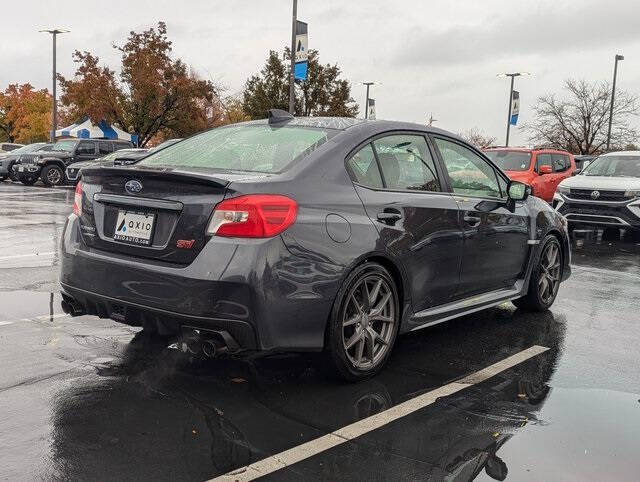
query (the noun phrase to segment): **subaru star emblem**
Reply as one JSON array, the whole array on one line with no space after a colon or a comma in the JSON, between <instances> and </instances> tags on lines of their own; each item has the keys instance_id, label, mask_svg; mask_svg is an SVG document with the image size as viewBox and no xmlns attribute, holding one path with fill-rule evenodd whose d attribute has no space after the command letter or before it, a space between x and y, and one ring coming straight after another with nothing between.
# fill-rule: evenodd
<instances>
[{"instance_id":1,"label":"subaru star emblem","mask_svg":"<svg viewBox=\"0 0 640 482\"><path fill-rule=\"evenodd\" d=\"M125 183L125 190L130 193L133 194L140 193L138 192L142 191L143 187L141 182L137 180L130 180Z\"/></svg>"},{"instance_id":2,"label":"subaru star emblem","mask_svg":"<svg viewBox=\"0 0 640 482\"><path fill-rule=\"evenodd\" d=\"M595 191L592 191L591 195L590 195L592 199L596 200L597 199L600 197L600 192L597 190L593 190Z\"/></svg>"}]
</instances>

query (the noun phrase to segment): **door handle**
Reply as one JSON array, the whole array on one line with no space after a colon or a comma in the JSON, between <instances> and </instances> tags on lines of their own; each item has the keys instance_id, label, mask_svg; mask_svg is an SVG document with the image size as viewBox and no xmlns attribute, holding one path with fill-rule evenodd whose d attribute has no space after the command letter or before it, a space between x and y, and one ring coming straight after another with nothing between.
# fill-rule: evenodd
<instances>
[{"instance_id":1,"label":"door handle","mask_svg":"<svg viewBox=\"0 0 640 482\"><path fill-rule=\"evenodd\" d=\"M475 216L471 214L467 213L466 212L463 219L470 227L475 227L479 225L481 221L481 219L479 216Z\"/></svg>"},{"instance_id":2,"label":"door handle","mask_svg":"<svg viewBox=\"0 0 640 482\"><path fill-rule=\"evenodd\" d=\"M393 210L395 211L382 211L377 214L377 219L382 222L390 224L393 224L402 218L402 214L400 212Z\"/></svg>"}]
</instances>

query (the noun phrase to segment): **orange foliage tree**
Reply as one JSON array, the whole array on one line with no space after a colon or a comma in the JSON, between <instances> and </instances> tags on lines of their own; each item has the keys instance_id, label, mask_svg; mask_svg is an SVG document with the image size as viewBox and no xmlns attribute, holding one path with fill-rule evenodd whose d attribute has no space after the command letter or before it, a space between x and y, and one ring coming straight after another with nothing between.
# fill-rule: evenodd
<instances>
[{"instance_id":1,"label":"orange foliage tree","mask_svg":"<svg viewBox=\"0 0 640 482\"><path fill-rule=\"evenodd\" d=\"M69 115L77 120L87 115L94 123L104 119L108 122L115 123L128 132L137 134L141 147L154 138L184 137L220 123L222 116L216 87L212 82L201 79L190 73L185 63L171 57L172 45L167 36L166 24L160 21L156 28L151 28L140 33L131 31L124 45L114 47L121 52L121 70L118 76L114 70L99 65L99 58L88 52L77 51L73 54L74 60L78 65L74 79L68 79L59 74L62 93L61 100Z\"/></svg>"},{"instance_id":2,"label":"orange foliage tree","mask_svg":"<svg viewBox=\"0 0 640 482\"><path fill-rule=\"evenodd\" d=\"M51 123L52 97L46 89L35 90L33 86L28 83L24 84L10 84L4 92L0 92L0 131L7 140L11 142L28 143L48 140Z\"/></svg>"}]
</instances>

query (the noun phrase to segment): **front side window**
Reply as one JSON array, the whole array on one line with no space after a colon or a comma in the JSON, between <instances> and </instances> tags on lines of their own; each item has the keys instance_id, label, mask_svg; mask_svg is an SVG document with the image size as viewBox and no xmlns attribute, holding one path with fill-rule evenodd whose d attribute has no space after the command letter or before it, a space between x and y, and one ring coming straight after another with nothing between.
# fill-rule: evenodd
<instances>
[{"instance_id":1,"label":"front side window","mask_svg":"<svg viewBox=\"0 0 640 482\"><path fill-rule=\"evenodd\" d=\"M288 126L275 127L263 124L237 124L231 126L216 128L169 146L146 157L138 164L157 166L216 169L246 172L281 172L291 165L301 160L340 131L329 129Z\"/></svg>"},{"instance_id":2,"label":"front side window","mask_svg":"<svg viewBox=\"0 0 640 482\"><path fill-rule=\"evenodd\" d=\"M368 144L361 149L348 160L347 164L352 175L354 181L365 186L375 188L383 188L382 180L371 144Z\"/></svg>"},{"instance_id":3,"label":"front side window","mask_svg":"<svg viewBox=\"0 0 640 482\"><path fill-rule=\"evenodd\" d=\"M374 144L382 172L383 181L387 189L439 192L441 190L434 162L431 155L424 137L417 135L392 135L375 140Z\"/></svg>"},{"instance_id":4,"label":"front side window","mask_svg":"<svg viewBox=\"0 0 640 482\"><path fill-rule=\"evenodd\" d=\"M449 176L454 193L463 195L494 198L501 198L501 191L494 168L485 160L471 150L457 143L436 137L435 142L441 154L444 164Z\"/></svg>"},{"instance_id":5,"label":"front side window","mask_svg":"<svg viewBox=\"0 0 640 482\"><path fill-rule=\"evenodd\" d=\"M547 165L553 168L553 160L551 154L537 154L536 159L536 168L537 172L540 172L540 167L544 165Z\"/></svg>"},{"instance_id":6,"label":"front side window","mask_svg":"<svg viewBox=\"0 0 640 482\"><path fill-rule=\"evenodd\" d=\"M52 151L71 152L73 152L77 143L77 141L59 141L54 144Z\"/></svg>"}]
</instances>

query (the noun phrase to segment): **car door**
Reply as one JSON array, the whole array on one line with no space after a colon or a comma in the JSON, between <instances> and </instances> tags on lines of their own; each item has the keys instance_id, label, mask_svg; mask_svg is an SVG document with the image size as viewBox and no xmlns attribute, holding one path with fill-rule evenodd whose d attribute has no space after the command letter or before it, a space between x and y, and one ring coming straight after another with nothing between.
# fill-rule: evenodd
<instances>
[{"instance_id":1,"label":"car door","mask_svg":"<svg viewBox=\"0 0 640 482\"><path fill-rule=\"evenodd\" d=\"M571 164L569 158L566 154L556 153L551 154L553 166L553 175L551 184L553 189L551 196L552 197L556 190L559 183L566 178L570 176L570 170Z\"/></svg>"},{"instance_id":2,"label":"car door","mask_svg":"<svg viewBox=\"0 0 640 482\"><path fill-rule=\"evenodd\" d=\"M90 160L97 158L96 147L96 143L93 141L80 141L76 147L75 155L73 161L76 162Z\"/></svg>"},{"instance_id":3,"label":"car door","mask_svg":"<svg viewBox=\"0 0 640 482\"><path fill-rule=\"evenodd\" d=\"M434 135L434 141L456 201L460 209L464 235L462 262L459 289L459 296L465 297L512 286L516 280L523 275L528 253L529 210L524 202L508 202L506 193L508 182L507 178L485 158L472 148L456 140Z\"/></svg>"},{"instance_id":4,"label":"car door","mask_svg":"<svg viewBox=\"0 0 640 482\"><path fill-rule=\"evenodd\" d=\"M551 153L545 152L538 152L536 155L536 159L535 170L538 176L533 183L533 194L536 196L546 200L551 200L555 191L553 168L553 158ZM553 172L550 173L542 173L541 166L549 166Z\"/></svg>"},{"instance_id":5,"label":"car door","mask_svg":"<svg viewBox=\"0 0 640 482\"><path fill-rule=\"evenodd\" d=\"M414 312L451 301L455 297L459 280L459 269L461 260L462 234L459 223L457 205L451 194L445 191L440 168L434 160L425 135L413 133L395 133L378 137L367 143L347 160L347 166L354 181L355 188L362 201L367 213L379 232L382 248L400 262L407 277Z\"/></svg>"}]
</instances>

